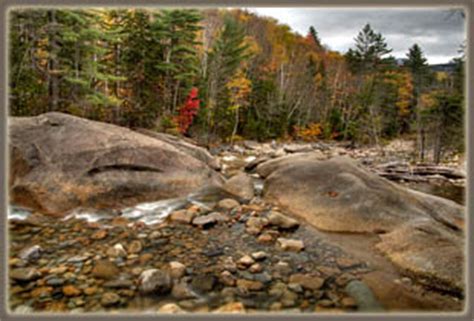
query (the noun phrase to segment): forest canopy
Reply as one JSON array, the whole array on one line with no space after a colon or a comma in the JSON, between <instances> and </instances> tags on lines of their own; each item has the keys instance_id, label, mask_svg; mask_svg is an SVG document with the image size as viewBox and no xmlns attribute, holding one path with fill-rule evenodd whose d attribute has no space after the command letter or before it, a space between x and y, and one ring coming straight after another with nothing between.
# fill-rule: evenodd
<instances>
[{"instance_id":1,"label":"forest canopy","mask_svg":"<svg viewBox=\"0 0 474 321\"><path fill-rule=\"evenodd\" d=\"M141 127L199 138L207 143L221 141L284 139L292 138L306 140L331 139L378 145L397 137L411 137L418 142L418 158L423 162L426 150L432 150L435 163L450 152L462 152L464 145L464 59L462 55L453 61L453 71L435 71L428 65L421 46L413 44L402 63L390 55L391 48L382 35L366 23L355 37L352 48L344 54L329 49L323 45L314 27L310 28L306 36L301 36L272 18L262 17L244 10L142 9L33 9L10 11L9 58L10 77L9 108L12 116L26 116L58 111L133 128Z\"/></svg>"}]
</instances>

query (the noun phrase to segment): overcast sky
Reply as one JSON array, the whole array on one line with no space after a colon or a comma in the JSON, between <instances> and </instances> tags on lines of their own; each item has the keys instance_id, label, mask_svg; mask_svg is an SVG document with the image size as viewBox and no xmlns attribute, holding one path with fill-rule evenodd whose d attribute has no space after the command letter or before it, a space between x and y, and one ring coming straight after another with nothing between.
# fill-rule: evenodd
<instances>
[{"instance_id":1,"label":"overcast sky","mask_svg":"<svg viewBox=\"0 0 474 321\"><path fill-rule=\"evenodd\" d=\"M446 9L388 9L378 8L374 9L300 8L252 8L248 10L264 16L270 16L289 26L295 31L306 36L308 30L311 25L315 27L323 44L327 45L330 49L345 52L354 45L354 39L365 24L369 22L374 30L382 33L393 52L391 54L398 58L404 58L409 47L416 43L422 48L430 64L449 62L453 58L459 56L458 51L462 42L466 39L465 28L465 22L461 15Z\"/></svg>"}]
</instances>

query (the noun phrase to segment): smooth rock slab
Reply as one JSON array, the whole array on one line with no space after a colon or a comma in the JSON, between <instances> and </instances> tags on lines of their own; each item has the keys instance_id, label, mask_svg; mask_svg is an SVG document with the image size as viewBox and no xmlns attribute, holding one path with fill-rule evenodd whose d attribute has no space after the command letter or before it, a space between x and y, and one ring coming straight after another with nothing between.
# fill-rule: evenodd
<instances>
[{"instance_id":1,"label":"smooth rock slab","mask_svg":"<svg viewBox=\"0 0 474 321\"><path fill-rule=\"evenodd\" d=\"M462 286L464 259L463 251L464 247L463 229L464 225L464 208L452 201L408 189L391 182L367 170L356 162L347 158L338 157L325 161L295 159L293 163L288 163L275 167L265 181L264 198L304 220L318 229L339 232L362 232L381 233L382 243L376 247L388 256L398 267L413 274L419 279L433 286L439 285L446 290L459 291Z\"/></svg>"},{"instance_id":2,"label":"smooth rock slab","mask_svg":"<svg viewBox=\"0 0 474 321\"><path fill-rule=\"evenodd\" d=\"M69 210L79 207L108 207L127 206L150 200L158 200L185 196L205 185L213 183L220 184L224 181L221 176L206 164L189 153L166 142L115 125L93 121L62 113L52 112L33 117L9 117L10 171L10 196L13 203L38 210L44 213L63 215Z\"/></svg>"}]
</instances>

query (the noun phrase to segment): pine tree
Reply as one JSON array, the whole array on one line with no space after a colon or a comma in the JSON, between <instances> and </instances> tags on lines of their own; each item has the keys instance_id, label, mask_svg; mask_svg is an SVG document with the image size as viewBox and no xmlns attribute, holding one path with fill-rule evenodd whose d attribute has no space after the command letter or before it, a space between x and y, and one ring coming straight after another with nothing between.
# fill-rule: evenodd
<instances>
[{"instance_id":1,"label":"pine tree","mask_svg":"<svg viewBox=\"0 0 474 321\"><path fill-rule=\"evenodd\" d=\"M244 30L232 16L226 16L224 22L223 28L219 37L215 42L209 55L209 70L206 74L208 75L207 84L208 82L208 97L206 106L208 115L207 120L211 133L215 128L215 124L219 122L221 129L231 126L231 122L224 124L221 120L225 119L226 109L226 105L229 104L229 93L226 85L229 81L236 73L242 62L250 57L250 53L248 52L249 46L245 41L245 34Z\"/></svg>"},{"instance_id":2,"label":"pine tree","mask_svg":"<svg viewBox=\"0 0 474 321\"><path fill-rule=\"evenodd\" d=\"M383 56L391 52L384 38L381 33L377 33L371 28L370 24L366 24L362 30L359 33L355 39L355 49L350 49L347 54L347 57L354 70L365 73L369 73L375 69L382 60Z\"/></svg>"}]
</instances>

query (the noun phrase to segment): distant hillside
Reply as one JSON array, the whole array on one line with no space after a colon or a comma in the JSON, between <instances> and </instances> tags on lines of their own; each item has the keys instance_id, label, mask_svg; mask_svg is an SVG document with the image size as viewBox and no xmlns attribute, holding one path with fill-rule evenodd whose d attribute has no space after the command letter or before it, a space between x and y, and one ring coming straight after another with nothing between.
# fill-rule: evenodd
<instances>
[{"instance_id":1,"label":"distant hillside","mask_svg":"<svg viewBox=\"0 0 474 321\"><path fill-rule=\"evenodd\" d=\"M455 69L455 64L453 63L449 63L445 64L438 64L430 65L431 70L437 72L442 72L453 73Z\"/></svg>"}]
</instances>

